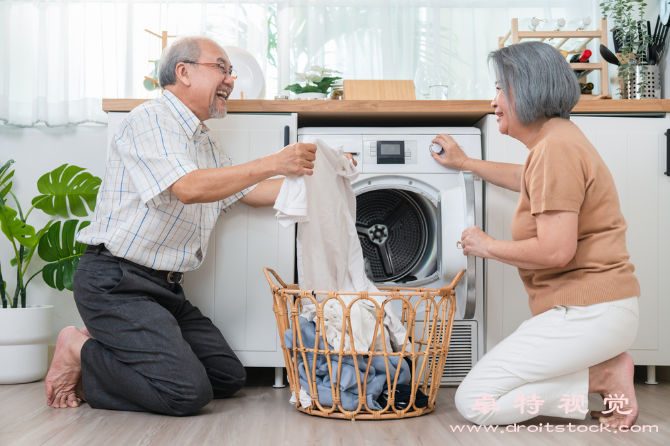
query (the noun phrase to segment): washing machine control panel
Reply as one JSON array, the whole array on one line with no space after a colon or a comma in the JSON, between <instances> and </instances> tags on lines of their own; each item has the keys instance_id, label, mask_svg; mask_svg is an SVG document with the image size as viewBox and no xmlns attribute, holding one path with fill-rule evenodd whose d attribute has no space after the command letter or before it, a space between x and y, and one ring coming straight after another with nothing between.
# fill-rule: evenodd
<instances>
[{"instance_id":1,"label":"washing machine control panel","mask_svg":"<svg viewBox=\"0 0 670 446\"><path fill-rule=\"evenodd\" d=\"M366 152L364 157L365 163L374 164L417 164L417 140L364 140L363 147Z\"/></svg>"}]
</instances>

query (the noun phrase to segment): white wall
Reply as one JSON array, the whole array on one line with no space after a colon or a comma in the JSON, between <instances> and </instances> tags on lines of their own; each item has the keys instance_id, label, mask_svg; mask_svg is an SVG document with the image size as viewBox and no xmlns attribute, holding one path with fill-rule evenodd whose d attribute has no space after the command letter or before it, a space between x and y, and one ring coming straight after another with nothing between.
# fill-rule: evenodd
<instances>
[{"instance_id":1,"label":"white wall","mask_svg":"<svg viewBox=\"0 0 670 446\"><path fill-rule=\"evenodd\" d=\"M94 175L102 177L105 168L107 127L100 125L86 125L52 128L41 125L30 128L21 128L0 124L0 166L10 159L17 161L13 166L15 172L13 189L19 200L25 213L29 210L32 198L38 195L37 180L44 174L65 163L72 164L85 168ZM38 275L29 285L27 291L27 304L46 304L55 306L53 343L62 328L71 325L82 327L82 323L73 300L72 292L65 290L61 292L48 287ZM16 282L16 269L9 264L15 252L3 233L0 237L0 261L4 278L12 295ZM27 222L39 229L50 219L41 210L33 210ZM29 269L28 277L41 268L43 263L36 254ZM15 208L13 199L9 198L8 203Z\"/></svg>"}]
</instances>

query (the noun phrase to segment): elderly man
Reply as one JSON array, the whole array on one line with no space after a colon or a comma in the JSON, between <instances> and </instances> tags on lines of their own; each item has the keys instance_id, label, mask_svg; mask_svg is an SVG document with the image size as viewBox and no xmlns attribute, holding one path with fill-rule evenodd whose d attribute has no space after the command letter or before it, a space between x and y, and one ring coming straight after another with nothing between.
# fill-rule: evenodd
<instances>
[{"instance_id":1,"label":"elderly man","mask_svg":"<svg viewBox=\"0 0 670 446\"><path fill-rule=\"evenodd\" d=\"M316 149L315 145L298 143L286 147L278 153L237 166L221 152L203 122L211 118L223 118L226 114L226 101L234 88L233 69L224 50L211 39L186 37L175 41L162 55L159 73L160 84L165 90L161 97L143 104L131 111L116 130L109 152L105 175L100 189L93 222L78 234L77 240L88 245L74 277L74 299L87 329L65 328L59 335L53 362L46 380L47 404L56 407L77 407L79 399L87 401L92 408L152 412L178 416L192 414L207 404L211 399L231 396L245 384L245 369L226 342L220 331L185 298L181 285L183 272L197 268L203 261L211 232L220 213L238 200L253 207L274 205L283 180L269 178L278 175L311 175Z\"/></svg>"}]
</instances>

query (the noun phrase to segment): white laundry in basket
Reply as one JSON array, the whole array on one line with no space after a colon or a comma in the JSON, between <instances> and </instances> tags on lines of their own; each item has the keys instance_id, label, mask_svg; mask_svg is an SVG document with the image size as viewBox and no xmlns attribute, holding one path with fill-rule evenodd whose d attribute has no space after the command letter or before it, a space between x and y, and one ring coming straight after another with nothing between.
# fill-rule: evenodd
<instances>
[{"instance_id":1,"label":"white laundry in basket","mask_svg":"<svg viewBox=\"0 0 670 446\"><path fill-rule=\"evenodd\" d=\"M343 155L342 147L331 147L319 139L311 138L303 141L317 145L315 165L312 176L289 177L285 179L274 207L277 211L276 218L284 228L298 222L297 239L297 263L300 289L312 290L360 291L375 292L379 291L365 275L364 259L355 226L356 198L350 183L358 177L359 172L350 160ZM371 302L359 301L354 306L365 306L368 310L352 308L351 316L354 344L357 350L369 350L373 335L375 306ZM384 325L388 331L391 344L396 350L401 348L406 336L406 330L390 304L385 307ZM328 343L338 350L343 319L335 317L337 312L331 312L328 320L324 319ZM315 319L315 309L311 301L304 299L302 316L311 321ZM369 296L381 306L385 298L381 296ZM352 296L340 295L346 306L351 302ZM369 324L369 314L372 309L373 324ZM316 296L320 303L326 296ZM346 335L345 342L349 342Z\"/></svg>"}]
</instances>

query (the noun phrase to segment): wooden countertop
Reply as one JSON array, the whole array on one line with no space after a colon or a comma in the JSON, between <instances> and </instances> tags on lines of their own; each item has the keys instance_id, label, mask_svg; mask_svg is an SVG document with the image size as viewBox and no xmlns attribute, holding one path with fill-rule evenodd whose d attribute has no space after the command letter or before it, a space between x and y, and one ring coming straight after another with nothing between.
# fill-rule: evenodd
<instances>
[{"instance_id":1,"label":"wooden countertop","mask_svg":"<svg viewBox=\"0 0 670 446\"><path fill-rule=\"evenodd\" d=\"M298 113L299 126L348 126L363 125L406 125L410 126L419 125L431 126L435 125L470 126L486 115L494 112L490 100L457 100L435 101L418 100L412 101L325 100L230 100L227 105L229 113ZM640 100L583 99L573 108L572 114L670 113L670 100L658 100L654 99ZM128 112L148 99L103 99L102 103L104 112Z\"/></svg>"}]
</instances>

